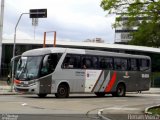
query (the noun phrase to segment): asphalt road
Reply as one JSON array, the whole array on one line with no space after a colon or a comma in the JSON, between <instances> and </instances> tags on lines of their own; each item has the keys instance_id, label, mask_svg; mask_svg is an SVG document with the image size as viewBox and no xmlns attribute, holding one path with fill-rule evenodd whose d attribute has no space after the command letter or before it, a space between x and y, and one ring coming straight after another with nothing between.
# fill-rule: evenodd
<instances>
[{"instance_id":1,"label":"asphalt road","mask_svg":"<svg viewBox=\"0 0 160 120\"><path fill-rule=\"evenodd\" d=\"M39 98L35 95L0 95L0 119L6 120L3 118L9 117L13 119L17 120L16 117L18 117L18 120L29 120L27 119L33 120L31 119L38 120L50 120L54 118L54 120L64 119L68 119L72 120L76 119L81 120L81 119L86 120L96 119L100 119L97 114L100 109L104 109L103 115L110 118L111 119L116 119L116 115L122 116L121 115L139 114L143 114L144 109L147 107L154 105L160 104L160 94L135 94L131 93L133 94L127 94L127 97L115 97L109 96L111 95L101 98L99 98L92 94L76 94L72 95L68 98L64 99L58 99L53 95L49 95L48 97L44 98Z\"/></svg>"}]
</instances>

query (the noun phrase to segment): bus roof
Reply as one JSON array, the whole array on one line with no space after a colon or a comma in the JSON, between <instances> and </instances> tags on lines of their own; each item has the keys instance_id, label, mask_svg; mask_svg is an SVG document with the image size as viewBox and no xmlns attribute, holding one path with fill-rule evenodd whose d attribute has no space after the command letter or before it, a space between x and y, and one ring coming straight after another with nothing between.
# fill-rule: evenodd
<instances>
[{"instance_id":1,"label":"bus roof","mask_svg":"<svg viewBox=\"0 0 160 120\"><path fill-rule=\"evenodd\" d=\"M122 57L137 58L145 58L150 59L150 57L142 55L135 55L123 53L110 52L104 51L93 50L81 49L65 48L55 47L57 48L51 47L47 47L49 48L42 48L30 50L23 53L22 56L35 56L44 55L52 53L65 53L63 52L74 54L84 54L93 55L108 56L113 56Z\"/></svg>"}]
</instances>

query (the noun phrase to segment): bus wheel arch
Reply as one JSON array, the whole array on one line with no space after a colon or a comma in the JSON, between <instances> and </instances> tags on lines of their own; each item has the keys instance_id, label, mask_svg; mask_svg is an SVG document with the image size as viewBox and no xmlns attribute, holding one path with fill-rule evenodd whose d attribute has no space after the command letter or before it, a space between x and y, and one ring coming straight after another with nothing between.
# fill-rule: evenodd
<instances>
[{"instance_id":1,"label":"bus wheel arch","mask_svg":"<svg viewBox=\"0 0 160 120\"><path fill-rule=\"evenodd\" d=\"M65 98L69 97L70 88L68 83L67 82L63 82L59 84L57 88L57 92L55 94L56 97L59 98Z\"/></svg>"},{"instance_id":2,"label":"bus wheel arch","mask_svg":"<svg viewBox=\"0 0 160 120\"><path fill-rule=\"evenodd\" d=\"M113 96L120 97L125 97L126 93L126 86L124 82L120 82L120 84L119 82L116 88L116 91L112 93Z\"/></svg>"}]
</instances>

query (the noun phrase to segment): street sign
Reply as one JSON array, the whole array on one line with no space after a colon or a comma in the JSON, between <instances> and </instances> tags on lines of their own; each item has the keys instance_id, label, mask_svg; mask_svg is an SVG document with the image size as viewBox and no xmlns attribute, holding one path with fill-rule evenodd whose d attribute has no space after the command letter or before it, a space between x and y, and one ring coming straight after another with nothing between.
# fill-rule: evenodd
<instances>
[{"instance_id":1,"label":"street sign","mask_svg":"<svg viewBox=\"0 0 160 120\"><path fill-rule=\"evenodd\" d=\"M47 9L30 9L30 18L46 18L47 16Z\"/></svg>"}]
</instances>

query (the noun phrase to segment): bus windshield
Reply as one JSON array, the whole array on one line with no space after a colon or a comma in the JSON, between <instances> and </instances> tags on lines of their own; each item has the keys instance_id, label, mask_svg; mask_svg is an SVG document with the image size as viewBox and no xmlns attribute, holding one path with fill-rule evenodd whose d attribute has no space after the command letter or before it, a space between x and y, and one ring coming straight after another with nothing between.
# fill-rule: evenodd
<instances>
[{"instance_id":1,"label":"bus windshield","mask_svg":"<svg viewBox=\"0 0 160 120\"><path fill-rule=\"evenodd\" d=\"M41 60L42 60L42 56L38 56L34 57L21 57L17 65L16 76L15 74L16 79L21 80L30 80L38 78L38 74L40 66Z\"/></svg>"}]
</instances>

